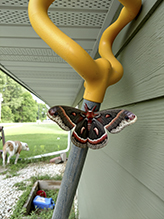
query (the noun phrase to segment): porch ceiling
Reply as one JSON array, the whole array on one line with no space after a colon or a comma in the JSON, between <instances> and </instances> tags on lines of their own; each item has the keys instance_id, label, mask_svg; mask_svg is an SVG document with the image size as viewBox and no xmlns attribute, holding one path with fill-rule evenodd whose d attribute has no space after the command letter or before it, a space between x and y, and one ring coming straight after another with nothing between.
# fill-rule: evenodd
<instances>
[{"instance_id":1,"label":"porch ceiling","mask_svg":"<svg viewBox=\"0 0 164 219\"><path fill-rule=\"evenodd\" d=\"M28 17L28 0L0 0L0 54L1 70L12 77L22 85L48 104L49 106L56 105L74 105L81 99L76 99L79 91L83 85L83 79L61 58L42 40L39 37L31 27ZM99 39L103 31L110 23L119 5L118 0L108 0L104 1L96 0L56 0L51 6L48 12L49 16L54 23L65 33L79 44L94 58L97 50Z\"/></svg>"}]
</instances>

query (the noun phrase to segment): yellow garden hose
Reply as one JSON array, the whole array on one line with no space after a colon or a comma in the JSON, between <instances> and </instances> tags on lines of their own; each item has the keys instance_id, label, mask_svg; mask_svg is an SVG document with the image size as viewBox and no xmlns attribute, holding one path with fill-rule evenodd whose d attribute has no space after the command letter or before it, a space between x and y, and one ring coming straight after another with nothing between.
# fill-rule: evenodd
<instances>
[{"instance_id":1,"label":"yellow garden hose","mask_svg":"<svg viewBox=\"0 0 164 219\"><path fill-rule=\"evenodd\" d=\"M119 0L124 6L117 20L105 30L101 37L99 47L99 52L102 57L94 61L87 52L78 44L65 34L52 22L47 14L47 10L54 0L30 0L28 9L29 11L29 17L31 24L38 35L61 57L74 68L77 73L85 80L85 86L84 99L95 102L102 103L107 87L119 81L123 74L123 68L119 61L115 58L112 52L112 45L115 38L124 26L128 23L135 18L139 11L141 6L141 0Z\"/></svg>"}]
</instances>

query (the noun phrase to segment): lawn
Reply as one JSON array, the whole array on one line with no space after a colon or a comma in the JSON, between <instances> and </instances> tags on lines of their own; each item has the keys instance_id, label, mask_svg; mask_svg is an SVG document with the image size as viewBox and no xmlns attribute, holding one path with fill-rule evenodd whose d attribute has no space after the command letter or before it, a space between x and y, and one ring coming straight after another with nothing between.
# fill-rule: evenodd
<instances>
[{"instance_id":1,"label":"lawn","mask_svg":"<svg viewBox=\"0 0 164 219\"><path fill-rule=\"evenodd\" d=\"M41 123L40 124L34 123L13 123L15 124L4 125L5 141L10 140L18 140L27 143L30 149L29 151L22 151L20 155L21 158L25 158L33 156L52 152L61 150L66 149L67 145L67 142L68 132L64 131L60 128L54 123L47 124ZM2 141L0 141L0 149L2 149Z\"/></svg>"}]
</instances>

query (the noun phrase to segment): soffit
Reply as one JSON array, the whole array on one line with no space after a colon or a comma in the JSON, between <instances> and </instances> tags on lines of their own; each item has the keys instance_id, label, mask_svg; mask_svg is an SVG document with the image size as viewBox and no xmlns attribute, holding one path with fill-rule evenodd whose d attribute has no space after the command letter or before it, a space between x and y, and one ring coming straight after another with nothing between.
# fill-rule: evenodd
<instances>
[{"instance_id":1,"label":"soffit","mask_svg":"<svg viewBox=\"0 0 164 219\"><path fill-rule=\"evenodd\" d=\"M0 0L0 45L1 47L0 52L1 70L12 77L21 84L45 102L50 106L55 105L73 105L76 98L83 84L83 79L60 57L42 40L39 37L31 27L28 16L28 0ZM54 23L58 27L65 33L79 44L94 58L97 51L98 43L100 37L105 28L109 25L119 4L118 1L109 0L103 1L85 0L64 0L66 1L56 0L50 7L48 13L50 18Z\"/></svg>"}]
</instances>

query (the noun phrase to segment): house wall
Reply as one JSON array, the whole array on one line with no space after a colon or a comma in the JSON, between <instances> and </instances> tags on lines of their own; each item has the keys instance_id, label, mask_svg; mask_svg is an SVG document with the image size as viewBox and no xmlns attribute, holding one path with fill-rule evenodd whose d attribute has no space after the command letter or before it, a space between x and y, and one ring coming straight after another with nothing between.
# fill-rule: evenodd
<instances>
[{"instance_id":1,"label":"house wall","mask_svg":"<svg viewBox=\"0 0 164 219\"><path fill-rule=\"evenodd\" d=\"M137 19L124 28L115 41L113 49L124 68L124 76L118 83L108 88L104 101L101 106L101 109L110 108L124 108L133 112L137 115L138 119L136 123L128 127L118 134L109 134L109 143L105 148L98 150L89 150L80 181L78 192L80 219L164 219L164 21L164 1L143 0L143 6L140 14Z\"/></svg>"}]
</instances>

